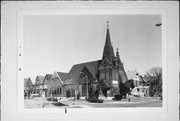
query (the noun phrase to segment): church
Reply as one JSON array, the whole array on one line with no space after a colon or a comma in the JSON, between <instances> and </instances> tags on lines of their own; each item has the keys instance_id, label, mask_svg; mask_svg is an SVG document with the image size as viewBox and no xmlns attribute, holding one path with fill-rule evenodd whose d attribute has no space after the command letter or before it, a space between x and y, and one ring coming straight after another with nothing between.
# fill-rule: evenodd
<instances>
[{"instance_id":1,"label":"church","mask_svg":"<svg viewBox=\"0 0 180 121\"><path fill-rule=\"evenodd\" d=\"M107 29L106 34L105 43L102 55L102 59L94 61L83 63L77 64L72 67L67 75L67 80L64 82L69 81L73 82L74 88L75 89L69 88L70 89L63 91L65 92L65 96L69 95L68 97L72 95L74 95L77 91L79 95L83 97L91 97L96 93L97 89L97 88L103 93L105 97L111 97L120 92L119 85L120 83L124 83L128 80L124 68L123 64L121 61L119 54L118 49L116 50L116 54L114 54L114 50L112 45L111 42L110 31L108 21L107 24ZM100 85L97 87L97 83Z\"/></svg>"}]
</instances>

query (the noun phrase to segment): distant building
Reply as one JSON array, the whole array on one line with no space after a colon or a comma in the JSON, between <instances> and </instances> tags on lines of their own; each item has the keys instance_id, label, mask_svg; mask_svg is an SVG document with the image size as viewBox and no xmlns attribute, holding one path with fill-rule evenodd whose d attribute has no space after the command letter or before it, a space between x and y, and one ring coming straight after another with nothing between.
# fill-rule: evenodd
<instances>
[{"instance_id":1,"label":"distant building","mask_svg":"<svg viewBox=\"0 0 180 121\"><path fill-rule=\"evenodd\" d=\"M44 92L46 93L42 93L46 95L43 95L43 97L47 97L48 95L48 87L51 80L52 74L46 74L46 75L43 82Z\"/></svg>"},{"instance_id":2,"label":"distant building","mask_svg":"<svg viewBox=\"0 0 180 121\"><path fill-rule=\"evenodd\" d=\"M33 84L30 78L25 78L24 81L24 97L30 97L33 92L34 88L35 89Z\"/></svg>"},{"instance_id":3,"label":"distant building","mask_svg":"<svg viewBox=\"0 0 180 121\"><path fill-rule=\"evenodd\" d=\"M34 92L40 96L43 96L43 98L45 94L45 90L43 82L44 82L45 76L37 76L35 80L35 85L36 91Z\"/></svg>"},{"instance_id":4,"label":"distant building","mask_svg":"<svg viewBox=\"0 0 180 121\"><path fill-rule=\"evenodd\" d=\"M48 88L47 96L50 97L65 97L64 86L63 87L64 83L64 82L67 78L67 73L61 72L57 72L55 71L51 77L51 79L47 88Z\"/></svg>"},{"instance_id":5,"label":"distant building","mask_svg":"<svg viewBox=\"0 0 180 121\"><path fill-rule=\"evenodd\" d=\"M136 70L132 71L128 71L130 70L126 71L126 73L128 80L133 80L135 88L136 86L137 88L140 84L140 81L138 73Z\"/></svg>"}]
</instances>

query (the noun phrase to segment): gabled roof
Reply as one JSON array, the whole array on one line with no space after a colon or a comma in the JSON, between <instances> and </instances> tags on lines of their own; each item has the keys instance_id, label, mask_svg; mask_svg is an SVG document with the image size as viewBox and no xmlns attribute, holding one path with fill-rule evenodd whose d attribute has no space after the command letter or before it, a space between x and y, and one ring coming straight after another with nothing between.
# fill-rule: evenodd
<instances>
[{"instance_id":1,"label":"gabled roof","mask_svg":"<svg viewBox=\"0 0 180 121\"><path fill-rule=\"evenodd\" d=\"M46 74L46 75L44 79L43 84L48 83L49 83L52 76L52 74Z\"/></svg>"},{"instance_id":2,"label":"gabled roof","mask_svg":"<svg viewBox=\"0 0 180 121\"><path fill-rule=\"evenodd\" d=\"M113 64L106 58L102 60L100 66L100 67L104 67L111 66Z\"/></svg>"},{"instance_id":3,"label":"gabled roof","mask_svg":"<svg viewBox=\"0 0 180 121\"><path fill-rule=\"evenodd\" d=\"M43 83L45 76L37 76L35 82L36 85L43 84Z\"/></svg>"},{"instance_id":4,"label":"gabled roof","mask_svg":"<svg viewBox=\"0 0 180 121\"><path fill-rule=\"evenodd\" d=\"M86 67L91 75L94 77L92 78L96 78L96 76L98 72L98 67L101 61L102 60L96 60L98 61L93 61L79 64L73 65L73 66L69 72L68 77L68 78L72 78L73 80L78 81L80 74L82 71L84 67Z\"/></svg>"},{"instance_id":5,"label":"gabled roof","mask_svg":"<svg viewBox=\"0 0 180 121\"><path fill-rule=\"evenodd\" d=\"M75 83L76 82L72 79L66 79L64 83L64 85L74 85Z\"/></svg>"},{"instance_id":6,"label":"gabled roof","mask_svg":"<svg viewBox=\"0 0 180 121\"><path fill-rule=\"evenodd\" d=\"M57 72L58 75L63 82L67 79L67 77L68 73L62 72Z\"/></svg>"},{"instance_id":7,"label":"gabled roof","mask_svg":"<svg viewBox=\"0 0 180 121\"><path fill-rule=\"evenodd\" d=\"M48 88L57 87L64 85L64 81L66 80L67 74L68 73L60 72L55 71L52 76L50 80Z\"/></svg>"},{"instance_id":8,"label":"gabled roof","mask_svg":"<svg viewBox=\"0 0 180 121\"><path fill-rule=\"evenodd\" d=\"M31 79L29 78L24 78L24 86L29 86L33 85Z\"/></svg>"}]
</instances>

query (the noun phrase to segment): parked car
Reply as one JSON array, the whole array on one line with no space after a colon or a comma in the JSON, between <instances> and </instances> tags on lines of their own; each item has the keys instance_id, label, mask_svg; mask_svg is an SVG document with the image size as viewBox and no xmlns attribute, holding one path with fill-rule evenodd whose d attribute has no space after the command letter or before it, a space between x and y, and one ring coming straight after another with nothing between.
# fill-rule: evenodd
<instances>
[{"instance_id":1,"label":"parked car","mask_svg":"<svg viewBox=\"0 0 180 121\"><path fill-rule=\"evenodd\" d=\"M47 100L50 101L57 101L59 100L55 97L48 97Z\"/></svg>"},{"instance_id":2,"label":"parked car","mask_svg":"<svg viewBox=\"0 0 180 121\"><path fill-rule=\"evenodd\" d=\"M88 102L93 103L103 103L103 100L101 99L94 98L91 98L87 99Z\"/></svg>"},{"instance_id":3,"label":"parked car","mask_svg":"<svg viewBox=\"0 0 180 121\"><path fill-rule=\"evenodd\" d=\"M53 96L52 101L58 101L58 100L55 96L54 98Z\"/></svg>"}]
</instances>

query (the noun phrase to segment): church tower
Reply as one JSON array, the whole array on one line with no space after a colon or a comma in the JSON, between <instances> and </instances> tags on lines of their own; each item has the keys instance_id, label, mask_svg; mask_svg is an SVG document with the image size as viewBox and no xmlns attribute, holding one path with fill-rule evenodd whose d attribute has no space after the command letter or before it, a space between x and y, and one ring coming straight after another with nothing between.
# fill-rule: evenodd
<instances>
[{"instance_id":1,"label":"church tower","mask_svg":"<svg viewBox=\"0 0 180 121\"><path fill-rule=\"evenodd\" d=\"M103 80L106 84L108 84L110 88L107 91L107 96L113 96L118 93L119 93L119 84L121 83L125 83L127 81L127 77L125 72L124 70L123 63L121 62L118 50L117 48L116 56L115 57L113 47L111 43L111 42L109 26L109 22L107 22L107 27L105 43L103 53L101 64L99 66L99 80Z\"/></svg>"}]
</instances>

